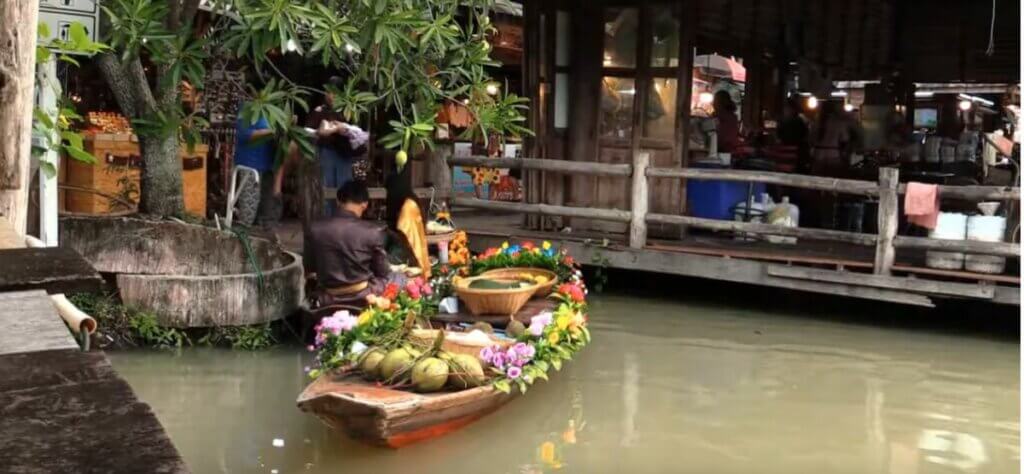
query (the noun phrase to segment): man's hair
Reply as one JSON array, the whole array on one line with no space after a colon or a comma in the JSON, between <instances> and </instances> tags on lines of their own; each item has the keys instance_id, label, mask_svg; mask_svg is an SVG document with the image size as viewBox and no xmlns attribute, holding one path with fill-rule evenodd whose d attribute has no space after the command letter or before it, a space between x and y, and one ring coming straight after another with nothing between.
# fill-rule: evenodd
<instances>
[{"instance_id":1,"label":"man's hair","mask_svg":"<svg viewBox=\"0 0 1024 474\"><path fill-rule=\"evenodd\" d=\"M367 185L362 181L349 181L337 190L337 200L342 203L349 203L360 204L369 202L369 193Z\"/></svg>"}]
</instances>

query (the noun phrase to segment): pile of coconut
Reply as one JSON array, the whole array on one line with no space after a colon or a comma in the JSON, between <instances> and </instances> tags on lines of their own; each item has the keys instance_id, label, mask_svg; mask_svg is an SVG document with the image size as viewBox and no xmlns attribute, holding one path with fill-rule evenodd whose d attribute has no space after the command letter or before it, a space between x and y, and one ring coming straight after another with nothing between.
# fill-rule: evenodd
<instances>
[{"instance_id":1,"label":"pile of coconut","mask_svg":"<svg viewBox=\"0 0 1024 474\"><path fill-rule=\"evenodd\" d=\"M500 339L477 330L466 333L448 332L441 330L416 329L411 331L405 342L398 347L388 350L378 347L370 347L359 358L357 368L367 380L378 381L395 388L411 388L420 392L434 392L448 388L458 390L480 386L487 382L483 365L479 357L480 350L485 347L497 345L502 346L509 345L514 341Z\"/></svg>"}]
</instances>

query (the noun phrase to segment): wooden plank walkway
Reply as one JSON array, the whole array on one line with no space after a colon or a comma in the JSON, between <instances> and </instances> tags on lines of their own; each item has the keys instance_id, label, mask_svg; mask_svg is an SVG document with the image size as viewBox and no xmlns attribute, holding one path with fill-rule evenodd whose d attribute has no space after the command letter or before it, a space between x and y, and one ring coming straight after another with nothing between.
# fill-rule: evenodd
<instances>
[{"instance_id":1,"label":"wooden plank walkway","mask_svg":"<svg viewBox=\"0 0 1024 474\"><path fill-rule=\"evenodd\" d=\"M63 247L51 247L47 248L28 248L0 249L0 291L20 291L34 289L43 289L52 294L83 292L93 292L101 289L103 281L99 273L79 254L72 249Z\"/></svg>"},{"instance_id":2,"label":"wooden plank walkway","mask_svg":"<svg viewBox=\"0 0 1024 474\"><path fill-rule=\"evenodd\" d=\"M0 320L6 328L0 335L0 444L4 451L0 465L0 471L23 473L85 472L108 473L179 473L190 472L148 405L138 400L130 386L116 374L103 353L97 352L81 352L53 307L45 290L0 293Z\"/></svg>"}]
</instances>

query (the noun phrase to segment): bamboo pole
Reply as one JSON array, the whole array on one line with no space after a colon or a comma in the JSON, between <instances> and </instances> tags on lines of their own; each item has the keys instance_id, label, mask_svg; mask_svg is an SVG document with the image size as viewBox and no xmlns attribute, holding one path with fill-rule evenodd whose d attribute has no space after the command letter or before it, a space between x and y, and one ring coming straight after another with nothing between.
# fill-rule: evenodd
<instances>
[{"instance_id":1,"label":"bamboo pole","mask_svg":"<svg viewBox=\"0 0 1024 474\"><path fill-rule=\"evenodd\" d=\"M458 206L495 211L510 212L519 212L553 216L574 217L610 221L629 223L632 219L630 211L620 210L562 206L542 204L532 204L484 200L475 198L456 197L452 199L453 206Z\"/></svg>"},{"instance_id":2,"label":"bamboo pole","mask_svg":"<svg viewBox=\"0 0 1024 474\"><path fill-rule=\"evenodd\" d=\"M759 234L776 235L821 240L837 241L861 245L874 245L876 241L876 235L868 234L810 228L790 227L759 223L722 220L664 214L657 214L651 213L646 216L647 222L652 223L683 225L710 230L740 232Z\"/></svg>"},{"instance_id":3,"label":"bamboo pole","mask_svg":"<svg viewBox=\"0 0 1024 474\"><path fill-rule=\"evenodd\" d=\"M471 157L455 157L449 158L448 163L454 166L481 167L493 168L535 170L568 173L574 173L601 176L614 176L627 177L632 174L632 166L628 164L610 164L591 162L581 162L562 160L527 158L493 158L475 156Z\"/></svg>"}]
</instances>

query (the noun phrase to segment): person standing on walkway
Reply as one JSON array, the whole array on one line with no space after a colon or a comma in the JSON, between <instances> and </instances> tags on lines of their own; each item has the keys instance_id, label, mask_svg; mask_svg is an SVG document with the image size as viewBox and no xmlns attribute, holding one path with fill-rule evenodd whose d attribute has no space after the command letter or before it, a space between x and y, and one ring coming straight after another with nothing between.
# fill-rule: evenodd
<instances>
[{"instance_id":1,"label":"person standing on walkway","mask_svg":"<svg viewBox=\"0 0 1024 474\"><path fill-rule=\"evenodd\" d=\"M332 92L326 92L324 99L324 103L311 112L307 121L307 126L315 130L316 147L322 175L322 186L338 189L346 183L353 180L353 161L365 151L369 137L368 133L357 126L345 122L341 114L334 110L334 98ZM334 215L335 206L329 201L325 208L325 215L330 216ZM339 77L332 77L329 84L338 87L342 85Z\"/></svg>"},{"instance_id":2,"label":"person standing on walkway","mask_svg":"<svg viewBox=\"0 0 1024 474\"><path fill-rule=\"evenodd\" d=\"M240 113L236 123L236 140L234 160L234 166L237 171L239 166L254 169L259 175L259 183L250 172L239 172L237 186L236 216L235 221L247 226L257 223L268 227L280 218L279 192L275 192L274 159L274 149L273 132L266 118L261 116L246 119Z\"/></svg>"}]
</instances>

